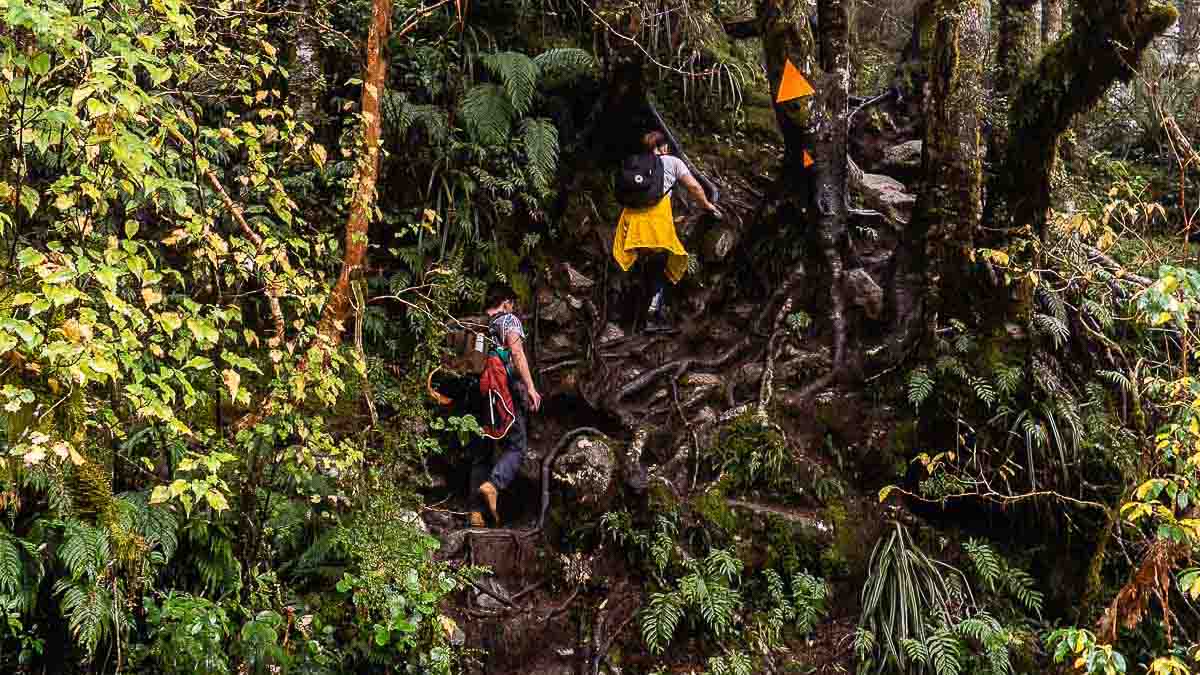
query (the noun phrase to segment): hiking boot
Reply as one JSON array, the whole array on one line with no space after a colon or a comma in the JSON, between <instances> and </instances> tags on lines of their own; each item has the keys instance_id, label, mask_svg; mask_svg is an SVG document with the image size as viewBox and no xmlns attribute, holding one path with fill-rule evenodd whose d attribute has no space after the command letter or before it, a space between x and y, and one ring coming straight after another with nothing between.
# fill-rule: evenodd
<instances>
[{"instance_id":1,"label":"hiking boot","mask_svg":"<svg viewBox=\"0 0 1200 675\"><path fill-rule=\"evenodd\" d=\"M469 515L469 519L470 527L475 528L485 528L486 524L482 512L478 511L472 511Z\"/></svg>"},{"instance_id":2,"label":"hiking boot","mask_svg":"<svg viewBox=\"0 0 1200 675\"><path fill-rule=\"evenodd\" d=\"M499 526L500 522L497 508L498 492L495 486L490 482L484 482L478 489L479 494L482 496L496 525Z\"/></svg>"}]
</instances>

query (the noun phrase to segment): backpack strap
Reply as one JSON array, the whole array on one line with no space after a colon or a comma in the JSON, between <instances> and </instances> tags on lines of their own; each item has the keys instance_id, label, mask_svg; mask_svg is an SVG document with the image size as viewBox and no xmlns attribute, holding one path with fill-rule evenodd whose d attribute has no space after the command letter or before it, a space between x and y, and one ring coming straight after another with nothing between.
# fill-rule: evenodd
<instances>
[{"instance_id":1,"label":"backpack strap","mask_svg":"<svg viewBox=\"0 0 1200 675\"><path fill-rule=\"evenodd\" d=\"M510 351L504 343L497 327L497 322L507 316L511 316L511 313L505 312L495 314L489 320L488 326L489 330L489 337L494 344L490 351L496 353L507 366L510 360Z\"/></svg>"}]
</instances>

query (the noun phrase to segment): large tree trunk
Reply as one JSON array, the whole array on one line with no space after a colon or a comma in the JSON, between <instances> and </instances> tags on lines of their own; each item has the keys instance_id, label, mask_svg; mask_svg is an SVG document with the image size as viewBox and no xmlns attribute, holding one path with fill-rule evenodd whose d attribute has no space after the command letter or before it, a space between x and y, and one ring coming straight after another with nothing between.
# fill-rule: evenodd
<instances>
[{"instance_id":1,"label":"large tree trunk","mask_svg":"<svg viewBox=\"0 0 1200 675\"><path fill-rule=\"evenodd\" d=\"M1035 17L1035 9L1039 0L998 0L996 53L997 65L993 89L998 98L998 119L1007 119L1012 109L1014 93L1022 78L1032 67L1036 61L1040 44L1041 28ZM1000 169L1000 161L1009 142L1009 127L1003 124L996 124L989 137L989 155L993 172ZM1002 205L996 200L989 200L989 220L1003 221L1007 217L996 209ZM989 185L989 194L998 194L998 186L1003 185L1003 176L993 173Z\"/></svg>"},{"instance_id":2,"label":"large tree trunk","mask_svg":"<svg viewBox=\"0 0 1200 675\"><path fill-rule=\"evenodd\" d=\"M1019 83L1012 98L1007 145L1001 177L1012 227L1018 229L1029 227L1039 235L1043 232L1050 203L1050 179L1057 153L1058 140L1076 115L1091 108L1114 82L1129 80L1146 47L1175 21L1178 12L1172 7L1153 0L1094 0L1075 4L1071 33L1059 41ZM1010 51L1017 60L1021 58L1015 49Z\"/></svg>"},{"instance_id":3,"label":"large tree trunk","mask_svg":"<svg viewBox=\"0 0 1200 675\"><path fill-rule=\"evenodd\" d=\"M1042 0L1042 38L1043 44L1048 45L1058 39L1062 31L1063 25L1063 8L1064 0Z\"/></svg>"},{"instance_id":4,"label":"large tree trunk","mask_svg":"<svg viewBox=\"0 0 1200 675\"><path fill-rule=\"evenodd\" d=\"M352 194L349 215L345 230L344 252L342 269L322 313L318 326L318 336L327 349L340 344L351 306L350 280L362 269L367 248L369 224L375 207L376 185L379 171L381 122L380 101L386 83L387 61L384 55L384 45L389 36L393 0L374 0L372 4L372 22L368 36L366 54L367 58L361 103L361 137L362 147L358 149L358 160L352 182Z\"/></svg>"},{"instance_id":5,"label":"large tree trunk","mask_svg":"<svg viewBox=\"0 0 1200 675\"><path fill-rule=\"evenodd\" d=\"M843 0L821 0L818 4L822 75L818 78L815 115L817 123L815 176L818 244L827 267L830 296L830 318L833 331L833 368L835 373L844 366L847 331L843 287L843 263L841 245L845 236L847 215L848 151L848 130L846 120L848 113L849 61L847 12Z\"/></svg>"},{"instance_id":6,"label":"large tree trunk","mask_svg":"<svg viewBox=\"0 0 1200 675\"><path fill-rule=\"evenodd\" d=\"M1200 0L1178 0L1179 6L1179 20L1178 57L1188 62L1195 62L1200 59Z\"/></svg>"},{"instance_id":7,"label":"large tree trunk","mask_svg":"<svg viewBox=\"0 0 1200 675\"><path fill-rule=\"evenodd\" d=\"M789 60L811 83L818 69L815 42L807 15L808 3L797 0L769 0L760 5L761 34L763 39L764 60L772 99L776 96L782 80L785 64ZM807 181L808 172L804 166L803 151L815 152L813 131L815 95L775 104L776 120L785 142L784 174L788 182L799 188ZM810 192L806 186L795 194L808 198Z\"/></svg>"},{"instance_id":8,"label":"large tree trunk","mask_svg":"<svg viewBox=\"0 0 1200 675\"><path fill-rule=\"evenodd\" d=\"M925 98L925 135L923 149L923 177L910 230L913 244L914 269L926 271L925 318L928 332L936 327L939 313L944 309L956 316L966 316L965 274L976 231L982 217L982 167L979 111L983 102L982 80L986 39L983 0L934 0L932 10L935 23L933 41L928 54L928 83ZM956 289L960 292L943 293L943 289Z\"/></svg>"},{"instance_id":9,"label":"large tree trunk","mask_svg":"<svg viewBox=\"0 0 1200 675\"><path fill-rule=\"evenodd\" d=\"M321 102L325 84L325 77L320 57L320 37L313 15L317 0L296 0L295 6L296 16L296 38L292 65L289 82L289 102L296 112L297 119L319 129L321 118Z\"/></svg>"}]
</instances>

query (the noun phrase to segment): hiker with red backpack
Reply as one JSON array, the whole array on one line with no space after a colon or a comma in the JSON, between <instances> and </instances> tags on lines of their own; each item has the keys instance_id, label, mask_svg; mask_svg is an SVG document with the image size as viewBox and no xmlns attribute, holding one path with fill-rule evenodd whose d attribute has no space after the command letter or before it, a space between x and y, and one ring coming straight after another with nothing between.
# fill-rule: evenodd
<instances>
[{"instance_id":1,"label":"hiker with red backpack","mask_svg":"<svg viewBox=\"0 0 1200 675\"><path fill-rule=\"evenodd\" d=\"M667 137L662 131L650 131L642 137L642 152L625 158L616 179L616 194L618 202L624 205L613 242L613 256L624 272L628 271L643 252L650 254L644 269L652 289L646 324L646 332L670 331L671 327L666 318L666 279L677 285L687 270L688 255L675 230L670 195L676 184L682 184L694 200L707 211L720 218L721 213L708 197L683 160L671 155Z\"/></svg>"},{"instance_id":2,"label":"hiker with red backpack","mask_svg":"<svg viewBox=\"0 0 1200 675\"><path fill-rule=\"evenodd\" d=\"M487 509L496 525L500 524L498 512L498 494L506 488L517 475L527 449L527 414L540 408L542 399L533 382L529 365L524 349L525 334L521 322L514 313L516 295L508 284L494 283L489 286L485 298L485 309L488 319L489 336L493 344L480 377L480 390L484 397L485 419L481 420L485 436L497 441L501 454L498 460L492 463L492 453L477 448L471 471L471 487L478 503L469 516L471 527L484 527L483 507Z\"/></svg>"}]
</instances>

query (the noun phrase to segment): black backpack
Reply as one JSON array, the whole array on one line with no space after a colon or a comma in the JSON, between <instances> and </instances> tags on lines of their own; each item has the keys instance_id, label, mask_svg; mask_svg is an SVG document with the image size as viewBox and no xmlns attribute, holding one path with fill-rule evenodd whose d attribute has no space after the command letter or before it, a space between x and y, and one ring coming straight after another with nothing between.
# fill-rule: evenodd
<instances>
[{"instance_id":1,"label":"black backpack","mask_svg":"<svg viewBox=\"0 0 1200 675\"><path fill-rule=\"evenodd\" d=\"M645 208L656 205L664 195L664 167L661 157L651 151L625 157L616 176L616 198L620 205L637 208Z\"/></svg>"}]
</instances>

